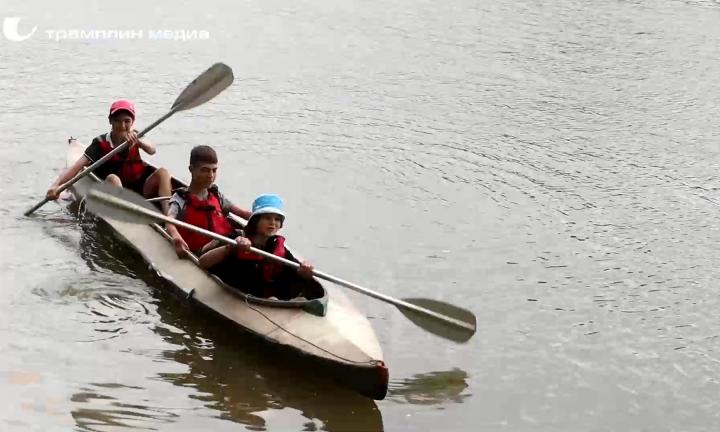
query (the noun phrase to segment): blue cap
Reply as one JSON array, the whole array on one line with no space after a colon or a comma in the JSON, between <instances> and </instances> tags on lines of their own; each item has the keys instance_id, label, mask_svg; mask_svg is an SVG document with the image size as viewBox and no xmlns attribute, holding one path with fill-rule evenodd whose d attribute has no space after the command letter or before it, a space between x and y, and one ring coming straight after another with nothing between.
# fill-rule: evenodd
<instances>
[{"instance_id":1,"label":"blue cap","mask_svg":"<svg viewBox=\"0 0 720 432\"><path fill-rule=\"evenodd\" d=\"M252 205L252 217L257 215L270 213L279 215L285 218L283 210L284 205L282 200L277 194L262 194L255 199Z\"/></svg>"}]
</instances>

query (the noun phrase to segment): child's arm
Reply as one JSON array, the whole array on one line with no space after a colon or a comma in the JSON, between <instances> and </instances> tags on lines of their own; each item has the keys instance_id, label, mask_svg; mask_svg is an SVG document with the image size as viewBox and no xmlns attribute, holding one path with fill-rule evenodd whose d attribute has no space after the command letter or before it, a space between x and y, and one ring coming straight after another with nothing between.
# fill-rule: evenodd
<instances>
[{"instance_id":1,"label":"child's arm","mask_svg":"<svg viewBox=\"0 0 720 432\"><path fill-rule=\"evenodd\" d=\"M252 213L250 211L243 209L233 203L222 194L218 192L221 203L223 214L227 215L228 213L232 213L248 221Z\"/></svg>"},{"instance_id":2,"label":"child's arm","mask_svg":"<svg viewBox=\"0 0 720 432\"><path fill-rule=\"evenodd\" d=\"M76 175L86 166L90 164L90 160L84 154L71 166L64 170L50 186L46 194L47 198L54 200L58 199L59 193L57 190L61 185L65 183Z\"/></svg>"},{"instance_id":3,"label":"child's arm","mask_svg":"<svg viewBox=\"0 0 720 432\"><path fill-rule=\"evenodd\" d=\"M187 244L182 237L178 231L175 225L168 223L166 225L166 230L171 237L172 237L173 243L176 253L179 258L185 257L189 248ZM168 216L176 220L180 210L180 206L178 202L174 200L175 196L172 197L168 207Z\"/></svg>"},{"instance_id":4,"label":"child's arm","mask_svg":"<svg viewBox=\"0 0 720 432\"><path fill-rule=\"evenodd\" d=\"M309 261L305 260L301 261L297 258L287 249L285 258L298 263L301 267L297 268L297 273L301 276L305 278L311 279L313 277L314 265Z\"/></svg>"},{"instance_id":5,"label":"child's arm","mask_svg":"<svg viewBox=\"0 0 720 432\"><path fill-rule=\"evenodd\" d=\"M235 239L237 245L227 245L215 248L201 255L198 262L201 267L207 269L219 264L235 252L237 248L245 249L245 250L249 249L251 242L246 238L240 236Z\"/></svg>"},{"instance_id":6,"label":"child's arm","mask_svg":"<svg viewBox=\"0 0 720 432\"><path fill-rule=\"evenodd\" d=\"M128 133L127 138L130 141L131 145L136 145L148 154L153 156L156 152L156 148L154 144L150 141L145 138L141 140L138 136L137 131L134 130Z\"/></svg>"},{"instance_id":7,"label":"child's arm","mask_svg":"<svg viewBox=\"0 0 720 432\"><path fill-rule=\"evenodd\" d=\"M154 144L150 141L146 139L141 139L143 140L139 140L138 144L140 148L144 150L147 154L152 155L156 154L156 148Z\"/></svg>"},{"instance_id":8,"label":"child's arm","mask_svg":"<svg viewBox=\"0 0 720 432\"><path fill-rule=\"evenodd\" d=\"M313 277L313 275L314 267L312 263L308 261L304 261L300 263L300 267L298 269L298 274L304 277L309 279Z\"/></svg>"},{"instance_id":9,"label":"child's arm","mask_svg":"<svg viewBox=\"0 0 720 432\"><path fill-rule=\"evenodd\" d=\"M187 244L179 233L176 227L171 224L167 224L166 229L169 235L172 237L173 243L177 256L181 258L185 257L189 248Z\"/></svg>"},{"instance_id":10,"label":"child's arm","mask_svg":"<svg viewBox=\"0 0 720 432\"><path fill-rule=\"evenodd\" d=\"M243 209L238 206L234 204L230 207L229 211L234 214L248 221L251 215L251 212L245 209Z\"/></svg>"},{"instance_id":11,"label":"child's arm","mask_svg":"<svg viewBox=\"0 0 720 432\"><path fill-rule=\"evenodd\" d=\"M215 248L214 248L200 256L198 264L203 268L207 269L212 267L224 261L227 257L231 255L234 250L234 246L227 245Z\"/></svg>"}]
</instances>

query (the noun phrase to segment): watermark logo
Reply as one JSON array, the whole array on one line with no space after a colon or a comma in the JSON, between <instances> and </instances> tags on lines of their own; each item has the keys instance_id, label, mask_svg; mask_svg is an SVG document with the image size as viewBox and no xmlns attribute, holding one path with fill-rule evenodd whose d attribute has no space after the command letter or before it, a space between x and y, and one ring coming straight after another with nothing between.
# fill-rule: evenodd
<instances>
[{"instance_id":1,"label":"watermark logo","mask_svg":"<svg viewBox=\"0 0 720 432\"><path fill-rule=\"evenodd\" d=\"M206 30L192 29L92 29L67 28L63 29L45 29L37 34L44 34L46 39L58 42L65 40L137 40L141 39L152 40L190 41L195 40L210 40L210 32ZM34 35L39 28L35 25L29 33L21 33L20 28L21 17L6 17L3 21L3 36L10 41L17 42L25 41Z\"/></svg>"},{"instance_id":2,"label":"watermark logo","mask_svg":"<svg viewBox=\"0 0 720 432\"><path fill-rule=\"evenodd\" d=\"M5 38L11 41L18 42L24 41L32 36L37 30L37 26L34 26L31 32L23 35L20 34L19 29L19 25L22 17L6 17L3 21L3 34Z\"/></svg>"}]
</instances>

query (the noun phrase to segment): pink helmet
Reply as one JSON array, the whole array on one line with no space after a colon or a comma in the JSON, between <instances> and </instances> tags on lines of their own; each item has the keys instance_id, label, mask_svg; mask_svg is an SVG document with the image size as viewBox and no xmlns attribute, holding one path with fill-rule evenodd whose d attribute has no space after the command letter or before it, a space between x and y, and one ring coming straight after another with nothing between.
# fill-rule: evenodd
<instances>
[{"instance_id":1,"label":"pink helmet","mask_svg":"<svg viewBox=\"0 0 720 432\"><path fill-rule=\"evenodd\" d=\"M121 99L112 103L110 110L110 117L114 114L119 111L126 111L130 113L133 119L135 118L135 109L134 104L130 101L125 99Z\"/></svg>"}]
</instances>

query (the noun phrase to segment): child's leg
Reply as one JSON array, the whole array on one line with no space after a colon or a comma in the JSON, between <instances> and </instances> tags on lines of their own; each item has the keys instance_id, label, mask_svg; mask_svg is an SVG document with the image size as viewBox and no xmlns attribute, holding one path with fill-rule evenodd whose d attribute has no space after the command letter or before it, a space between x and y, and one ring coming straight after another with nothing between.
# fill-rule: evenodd
<instances>
[{"instance_id":1,"label":"child's leg","mask_svg":"<svg viewBox=\"0 0 720 432\"><path fill-rule=\"evenodd\" d=\"M143 187L143 195L147 198L151 198L159 196L162 197L166 197L171 196L171 177L169 171L164 168L158 168L146 180ZM168 204L167 201L162 201L161 204L163 212L167 214L167 208Z\"/></svg>"},{"instance_id":2,"label":"child's leg","mask_svg":"<svg viewBox=\"0 0 720 432\"><path fill-rule=\"evenodd\" d=\"M110 174L105 178L105 182L106 182L113 185L119 187L123 187L122 182L120 178L116 175L114 174Z\"/></svg>"}]
</instances>

